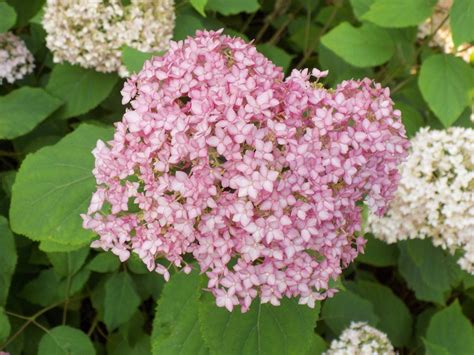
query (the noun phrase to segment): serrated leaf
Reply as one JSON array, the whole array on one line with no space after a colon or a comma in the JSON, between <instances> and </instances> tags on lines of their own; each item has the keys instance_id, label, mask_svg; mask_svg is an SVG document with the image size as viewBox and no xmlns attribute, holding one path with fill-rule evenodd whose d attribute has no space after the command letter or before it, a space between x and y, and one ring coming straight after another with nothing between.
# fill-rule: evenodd
<instances>
[{"instance_id":1,"label":"serrated leaf","mask_svg":"<svg viewBox=\"0 0 474 355\"><path fill-rule=\"evenodd\" d=\"M369 67L379 65L388 61L394 53L395 49L394 43L390 35L385 30L370 24L364 24L360 27L356 28L346 22L342 22L321 38L321 43L347 62L352 65L358 67Z\"/></svg>"},{"instance_id":2,"label":"serrated leaf","mask_svg":"<svg viewBox=\"0 0 474 355\"><path fill-rule=\"evenodd\" d=\"M62 105L62 101L50 95L44 90L40 88L24 87L11 92L7 95L0 97L0 139L12 139L23 135L31 131L42 121L55 111Z\"/></svg>"},{"instance_id":3,"label":"serrated leaf","mask_svg":"<svg viewBox=\"0 0 474 355\"><path fill-rule=\"evenodd\" d=\"M38 355L83 355L87 354L94 355L96 352L92 343L88 336L80 330L66 325L62 325L54 328L45 333L41 339L38 350Z\"/></svg>"},{"instance_id":4,"label":"serrated leaf","mask_svg":"<svg viewBox=\"0 0 474 355\"><path fill-rule=\"evenodd\" d=\"M282 354L303 354L308 350L314 335L313 329L319 314L319 305L314 309L298 304L297 300L284 298L281 301L281 305L276 307L270 304L262 304L256 299L247 313L241 313L239 309L229 312L225 309L216 306L214 297L206 293L199 303L199 319L205 343L210 347L212 353L232 355L249 354L261 355Z\"/></svg>"},{"instance_id":5,"label":"serrated leaf","mask_svg":"<svg viewBox=\"0 0 474 355\"><path fill-rule=\"evenodd\" d=\"M453 39L454 43L458 46L462 44L474 41L474 1L470 0L454 0L453 4L450 11L450 25Z\"/></svg>"},{"instance_id":6,"label":"serrated leaf","mask_svg":"<svg viewBox=\"0 0 474 355\"><path fill-rule=\"evenodd\" d=\"M364 19L383 27L403 27L416 26L422 22L432 14L433 8L437 1L438 0L375 0L369 9L361 18Z\"/></svg>"},{"instance_id":7,"label":"serrated leaf","mask_svg":"<svg viewBox=\"0 0 474 355\"><path fill-rule=\"evenodd\" d=\"M91 153L98 139L107 140L111 135L112 129L84 124L53 146L43 148L27 157L23 162L17 175L13 188L10 212L12 231L38 241L50 240L61 244L83 245L91 240L95 235L91 232L83 229L80 214L85 212L95 187L95 180L92 174L94 159Z\"/></svg>"},{"instance_id":8,"label":"serrated leaf","mask_svg":"<svg viewBox=\"0 0 474 355\"><path fill-rule=\"evenodd\" d=\"M364 253L358 255L356 260L363 263L379 267L393 266L397 264L398 252L398 248L394 245L390 245L379 240L375 238L370 234L366 234L364 238L368 240L364 249Z\"/></svg>"},{"instance_id":9,"label":"serrated leaf","mask_svg":"<svg viewBox=\"0 0 474 355\"><path fill-rule=\"evenodd\" d=\"M133 281L128 273L124 272L120 272L112 275L105 283L104 314L104 321L110 331L125 323L132 317L140 303L140 298L137 293Z\"/></svg>"},{"instance_id":10,"label":"serrated leaf","mask_svg":"<svg viewBox=\"0 0 474 355\"><path fill-rule=\"evenodd\" d=\"M90 249L89 247L85 247L78 250L70 252L58 252L48 253L48 257L56 273L60 276L71 276L77 273L80 269L84 263L89 253Z\"/></svg>"},{"instance_id":11,"label":"serrated leaf","mask_svg":"<svg viewBox=\"0 0 474 355\"><path fill-rule=\"evenodd\" d=\"M306 354L309 355L323 354L326 350L327 349L327 345L325 341L322 337L317 334L314 334L311 340L311 344Z\"/></svg>"},{"instance_id":12,"label":"serrated leaf","mask_svg":"<svg viewBox=\"0 0 474 355\"><path fill-rule=\"evenodd\" d=\"M117 256L112 253L106 252L101 252L92 259L87 266L87 270L88 269L95 272L104 273L112 272L117 271L120 265L120 262Z\"/></svg>"},{"instance_id":13,"label":"serrated leaf","mask_svg":"<svg viewBox=\"0 0 474 355\"><path fill-rule=\"evenodd\" d=\"M10 230L8 225L8 221L2 216L0 216L0 306L4 306L7 300L12 277L14 272L17 261L17 253L15 247L14 239L13 235Z\"/></svg>"},{"instance_id":14,"label":"serrated leaf","mask_svg":"<svg viewBox=\"0 0 474 355\"><path fill-rule=\"evenodd\" d=\"M379 322L379 318L376 314L372 304L355 293L349 290L347 290L338 292L334 297L328 299L323 303L322 312L322 317L324 321L333 332L338 335L349 326L351 322L364 321L373 326L376 327Z\"/></svg>"},{"instance_id":15,"label":"serrated leaf","mask_svg":"<svg viewBox=\"0 0 474 355\"><path fill-rule=\"evenodd\" d=\"M146 60L150 59L154 56L163 54L162 52L160 53L157 52L149 53L142 52L134 48L129 47L125 45L122 49L122 62L130 73L138 73L142 68Z\"/></svg>"},{"instance_id":16,"label":"serrated leaf","mask_svg":"<svg viewBox=\"0 0 474 355\"><path fill-rule=\"evenodd\" d=\"M197 270L188 275L181 273L174 274L165 286L157 305L151 340L153 354L160 355L190 354L203 355L209 354L207 347L204 343L202 337L198 319L198 300L200 293L200 278Z\"/></svg>"},{"instance_id":17,"label":"serrated leaf","mask_svg":"<svg viewBox=\"0 0 474 355\"><path fill-rule=\"evenodd\" d=\"M77 244L66 244L60 243L50 240L42 240L39 245L39 250L40 250L46 253L59 253L70 252L75 251L83 247L84 247L85 243Z\"/></svg>"},{"instance_id":18,"label":"serrated leaf","mask_svg":"<svg viewBox=\"0 0 474 355\"><path fill-rule=\"evenodd\" d=\"M469 96L469 92L473 86L473 69L461 59L451 55L441 54L429 56L422 64L418 80L418 84L424 99L428 104L431 109L441 121L445 127L451 126L470 103Z\"/></svg>"},{"instance_id":19,"label":"serrated leaf","mask_svg":"<svg viewBox=\"0 0 474 355\"><path fill-rule=\"evenodd\" d=\"M3 307L0 306L0 344L1 344L6 340L10 333L11 329L10 323L8 318Z\"/></svg>"},{"instance_id":20,"label":"serrated leaf","mask_svg":"<svg viewBox=\"0 0 474 355\"><path fill-rule=\"evenodd\" d=\"M6 3L1 1L0 6L0 33L2 33L8 31L15 24L17 17L16 13L13 7L10 6Z\"/></svg>"},{"instance_id":21,"label":"serrated leaf","mask_svg":"<svg viewBox=\"0 0 474 355\"><path fill-rule=\"evenodd\" d=\"M258 0L208 0L207 7L206 5L207 10L216 11L225 16L238 14L243 12L250 13L257 11L260 7Z\"/></svg>"},{"instance_id":22,"label":"serrated leaf","mask_svg":"<svg viewBox=\"0 0 474 355\"><path fill-rule=\"evenodd\" d=\"M90 275L90 270L83 270L73 276L70 280L66 278L62 278L52 269L48 269L42 271L37 277L26 284L20 293L20 296L25 299L34 304L46 306L62 301L80 291L84 286Z\"/></svg>"},{"instance_id":23,"label":"serrated leaf","mask_svg":"<svg viewBox=\"0 0 474 355\"><path fill-rule=\"evenodd\" d=\"M398 266L400 272L408 284L408 287L414 291L418 299L433 302L440 304L444 304L446 295L457 281L457 276L453 274L450 270L457 268L455 261L442 250L433 246L430 240L425 240L415 239L413 240L403 241L398 243L400 253L399 257Z\"/></svg>"},{"instance_id":24,"label":"serrated leaf","mask_svg":"<svg viewBox=\"0 0 474 355\"><path fill-rule=\"evenodd\" d=\"M208 1L209 0L190 0L190 2L194 9L199 12L202 16L206 17L205 8Z\"/></svg>"},{"instance_id":25,"label":"serrated leaf","mask_svg":"<svg viewBox=\"0 0 474 355\"><path fill-rule=\"evenodd\" d=\"M257 50L271 60L274 64L283 68L283 71L287 71L291 63L293 56L289 54L282 49L276 46L271 44L265 43L266 44L257 45Z\"/></svg>"},{"instance_id":26,"label":"serrated leaf","mask_svg":"<svg viewBox=\"0 0 474 355\"><path fill-rule=\"evenodd\" d=\"M448 353L454 355L471 354L474 349L474 332L472 324L462 312L462 310L457 300L448 307L434 314L430 321L426 335L426 340L430 343L446 349Z\"/></svg>"},{"instance_id":27,"label":"serrated leaf","mask_svg":"<svg viewBox=\"0 0 474 355\"><path fill-rule=\"evenodd\" d=\"M391 289L378 283L361 280L357 282L350 282L346 283L347 288L355 292L373 305L374 311L380 320L377 326L377 328L387 334L392 344L398 347L407 346L411 338L413 325L413 319L407 306L393 293Z\"/></svg>"},{"instance_id":28,"label":"serrated leaf","mask_svg":"<svg viewBox=\"0 0 474 355\"><path fill-rule=\"evenodd\" d=\"M65 119L77 116L86 113L100 104L103 100L107 98L118 79L117 74L110 74L100 73L90 69L85 69L78 66L74 66L67 64L59 64L54 66L47 85L46 90L53 95L63 100L65 104L55 115L56 118Z\"/></svg>"}]
</instances>

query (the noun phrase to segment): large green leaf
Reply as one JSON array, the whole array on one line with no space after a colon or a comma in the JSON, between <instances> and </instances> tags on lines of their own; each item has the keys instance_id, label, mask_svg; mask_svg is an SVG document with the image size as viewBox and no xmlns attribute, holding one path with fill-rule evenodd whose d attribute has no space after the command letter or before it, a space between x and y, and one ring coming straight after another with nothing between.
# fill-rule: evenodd
<instances>
[{"instance_id":1,"label":"large green leaf","mask_svg":"<svg viewBox=\"0 0 474 355\"><path fill-rule=\"evenodd\" d=\"M395 346L400 347L408 345L412 334L413 320L409 310L405 304L393 293L391 289L378 283L361 280L355 283L351 282L346 283L347 288L355 292L360 296L369 301L373 306L375 313L380 319L377 328L381 330L387 334L391 341Z\"/></svg>"},{"instance_id":2,"label":"large green leaf","mask_svg":"<svg viewBox=\"0 0 474 355\"><path fill-rule=\"evenodd\" d=\"M294 354L304 354L310 347L314 334L313 329L319 314L319 306L313 310L305 305L299 305L295 299L282 298L281 305L276 307L270 304L265 304L255 301L247 313L241 313L239 309L229 312L225 309L216 306L214 297L207 293L202 299L199 305L199 318L204 339L214 354L236 355L245 354L251 355Z\"/></svg>"},{"instance_id":3,"label":"large green leaf","mask_svg":"<svg viewBox=\"0 0 474 355\"><path fill-rule=\"evenodd\" d=\"M440 304L444 304L446 295L450 290L460 279L462 275L453 258L446 254L442 249L434 247L430 240L426 240L414 239L398 243L400 252L398 266L400 272L408 284L408 287L414 291L418 299L433 302Z\"/></svg>"},{"instance_id":4,"label":"large green leaf","mask_svg":"<svg viewBox=\"0 0 474 355\"><path fill-rule=\"evenodd\" d=\"M124 272L120 272L112 275L105 283L104 314L104 321L110 331L114 329L120 325L125 323L132 317L140 303L140 298L135 289L135 286L132 279L128 273Z\"/></svg>"},{"instance_id":5,"label":"large green leaf","mask_svg":"<svg viewBox=\"0 0 474 355\"><path fill-rule=\"evenodd\" d=\"M62 325L54 328L44 334L39 344L38 355L90 355L94 355L96 352L92 343L88 336L80 330L66 325Z\"/></svg>"},{"instance_id":6,"label":"large green leaf","mask_svg":"<svg viewBox=\"0 0 474 355\"><path fill-rule=\"evenodd\" d=\"M450 13L450 24L454 43L457 45L474 41L474 1L470 0L454 0Z\"/></svg>"},{"instance_id":7,"label":"large green leaf","mask_svg":"<svg viewBox=\"0 0 474 355\"><path fill-rule=\"evenodd\" d=\"M134 48L129 47L125 45L122 49L122 62L130 73L137 73L141 70L143 66L145 61L151 58L156 55L160 55L160 53L148 53L142 52Z\"/></svg>"},{"instance_id":8,"label":"large green leaf","mask_svg":"<svg viewBox=\"0 0 474 355\"><path fill-rule=\"evenodd\" d=\"M204 343L201 333L198 317L198 301L200 293L200 279L198 271L194 271L189 275L178 273L173 275L170 281L166 284L160 297L156 311L151 342L152 344L152 353L156 355L173 355L177 354L190 355L204 355L209 354L208 348Z\"/></svg>"},{"instance_id":9,"label":"large green leaf","mask_svg":"<svg viewBox=\"0 0 474 355\"><path fill-rule=\"evenodd\" d=\"M322 308L322 317L330 329L337 335L349 326L351 322L364 321L375 327L379 322L379 317L376 315L374 307L371 303L350 290L346 290L339 292L333 297L325 301Z\"/></svg>"},{"instance_id":10,"label":"large green leaf","mask_svg":"<svg viewBox=\"0 0 474 355\"><path fill-rule=\"evenodd\" d=\"M22 27L28 24L29 20L39 12L46 0L7 0L8 3L15 8L17 15L16 27Z\"/></svg>"},{"instance_id":11,"label":"large green leaf","mask_svg":"<svg viewBox=\"0 0 474 355\"><path fill-rule=\"evenodd\" d=\"M42 271L36 278L27 283L21 291L20 296L32 303L43 306L47 306L66 299L80 291L88 280L90 275L90 270L82 270L70 279L61 277L52 269L48 269Z\"/></svg>"},{"instance_id":12,"label":"large green leaf","mask_svg":"<svg viewBox=\"0 0 474 355\"><path fill-rule=\"evenodd\" d=\"M371 6L376 0L350 0L351 5L353 9L353 11L355 15L358 19L362 19L362 16L366 13L367 13Z\"/></svg>"},{"instance_id":13,"label":"large green leaf","mask_svg":"<svg viewBox=\"0 0 474 355\"><path fill-rule=\"evenodd\" d=\"M342 22L337 26L321 38L321 43L350 64L359 67L369 67L379 65L388 61L394 53L395 49L394 43L387 31L371 24L365 24L358 28L356 28L346 22Z\"/></svg>"},{"instance_id":14,"label":"large green leaf","mask_svg":"<svg viewBox=\"0 0 474 355\"><path fill-rule=\"evenodd\" d=\"M451 126L469 104L469 92L473 87L473 69L461 59L451 55L441 54L431 56L424 61L421 67L418 83L423 97L431 109L441 121L445 127Z\"/></svg>"},{"instance_id":15,"label":"large green leaf","mask_svg":"<svg viewBox=\"0 0 474 355\"><path fill-rule=\"evenodd\" d=\"M13 188L10 212L12 231L24 235L34 240L51 240L61 244L83 245L91 240L95 234L83 229L80 214L85 212L95 187L95 180L92 174L94 159L91 153L98 139L106 140L111 137L112 129L85 124L53 146L43 148L27 157L23 162L18 173Z\"/></svg>"},{"instance_id":16,"label":"large green leaf","mask_svg":"<svg viewBox=\"0 0 474 355\"><path fill-rule=\"evenodd\" d=\"M282 67L284 71L288 70L292 60L293 56L289 54L282 49L276 46L271 44L265 43L266 44L257 45L257 50L264 55L269 59L276 65Z\"/></svg>"},{"instance_id":17,"label":"large green leaf","mask_svg":"<svg viewBox=\"0 0 474 355\"><path fill-rule=\"evenodd\" d=\"M363 263L379 267L393 266L397 264L398 250L395 245L390 245L379 240L375 238L370 234L366 234L365 237L367 241L363 254L359 254L356 260Z\"/></svg>"},{"instance_id":18,"label":"large green leaf","mask_svg":"<svg viewBox=\"0 0 474 355\"><path fill-rule=\"evenodd\" d=\"M10 333L11 329L10 323L8 318L4 311L4 307L0 306L0 344L1 344L6 340Z\"/></svg>"},{"instance_id":19,"label":"large green leaf","mask_svg":"<svg viewBox=\"0 0 474 355\"><path fill-rule=\"evenodd\" d=\"M0 139L12 139L30 132L42 121L48 117L52 113L61 106L62 102L58 99L50 95L44 90L40 88L23 87L13 91L7 95L0 97Z\"/></svg>"},{"instance_id":20,"label":"large green leaf","mask_svg":"<svg viewBox=\"0 0 474 355\"><path fill-rule=\"evenodd\" d=\"M15 10L5 2L0 2L0 33L6 32L7 31L15 24L17 16Z\"/></svg>"},{"instance_id":21,"label":"large green leaf","mask_svg":"<svg viewBox=\"0 0 474 355\"><path fill-rule=\"evenodd\" d=\"M206 16L205 9L208 0L190 0L190 2L194 9L200 13L201 15L205 17Z\"/></svg>"},{"instance_id":22,"label":"large green leaf","mask_svg":"<svg viewBox=\"0 0 474 355\"><path fill-rule=\"evenodd\" d=\"M94 108L102 102L110 93L118 79L117 74L106 74L97 72L91 69L85 69L78 66L74 66L67 64L61 64L54 67L47 85L46 90L55 96L62 99L66 104L59 110L55 116L59 118L65 119L83 114Z\"/></svg>"},{"instance_id":23,"label":"large green leaf","mask_svg":"<svg viewBox=\"0 0 474 355\"><path fill-rule=\"evenodd\" d=\"M474 350L474 332L472 324L463 313L458 301L455 301L448 307L434 314L430 321L427 331L426 336L427 341L430 343L446 349L449 354L454 355L465 355L472 354Z\"/></svg>"},{"instance_id":24,"label":"large green leaf","mask_svg":"<svg viewBox=\"0 0 474 355\"><path fill-rule=\"evenodd\" d=\"M63 277L70 276L74 275L80 270L86 259L89 253L90 249L87 245L86 247L70 252L56 252L48 253L48 257L52 264L54 269L58 275Z\"/></svg>"},{"instance_id":25,"label":"large green leaf","mask_svg":"<svg viewBox=\"0 0 474 355\"><path fill-rule=\"evenodd\" d=\"M382 27L407 27L417 25L430 16L437 1L438 0L376 0L370 7L368 11L361 17L364 19L370 21Z\"/></svg>"},{"instance_id":26,"label":"large green leaf","mask_svg":"<svg viewBox=\"0 0 474 355\"><path fill-rule=\"evenodd\" d=\"M101 252L92 259L87 266L87 270L88 269L95 272L104 273L113 272L118 269L120 265L120 261L117 256L110 252Z\"/></svg>"},{"instance_id":27,"label":"large green leaf","mask_svg":"<svg viewBox=\"0 0 474 355\"><path fill-rule=\"evenodd\" d=\"M208 0L206 8L207 10L216 11L224 15L232 15L237 14L242 12L251 13L257 11L260 7L258 0Z\"/></svg>"},{"instance_id":28,"label":"large green leaf","mask_svg":"<svg viewBox=\"0 0 474 355\"><path fill-rule=\"evenodd\" d=\"M11 282L12 276L14 272L17 260L17 254L16 252L13 234L11 232L8 225L8 221L2 216L0 216L0 306L5 306L8 296L9 289Z\"/></svg>"}]
</instances>

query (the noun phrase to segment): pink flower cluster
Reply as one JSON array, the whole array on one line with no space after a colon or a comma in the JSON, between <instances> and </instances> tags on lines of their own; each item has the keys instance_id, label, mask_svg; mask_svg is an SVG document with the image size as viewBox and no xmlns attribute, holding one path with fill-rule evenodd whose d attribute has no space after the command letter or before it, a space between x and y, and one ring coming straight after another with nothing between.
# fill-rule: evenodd
<instances>
[{"instance_id":1,"label":"pink flower cluster","mask_svg":"<svg viewBox=\"0 0 474 355\"><path fill-rule=\"evenodd\" d=\"M172 43L168 54L148 60L139 74L130 78L122 90L124 104L131 103L121 122L117 123L114 139L107 143L99 141L93 152L96 159L94 173L98 186L84 220L84 227L94 231L101 237L91 246L111 250L124 262L134 251L150 269L169 278L168 266L183 267L186 273L192 269L185 261L192 255L208 278L208 288L216 298L217 305L231 310L238 304L245 313L257 296L264 302L278 305L282 297L299 297L300 303L313 307L316 301L332 295L335 291L329 284L363 250L364 239L356 234L361 228L361 201L365 200L372 209L381 214L393 196L399 179L397 167L405 155L408 143L398 110L393 109L388 90L368 80L343 82L334 90L324 89L317 79L327 74L316 70L295 70L285 80L282 70L241 39L223 36L220 32L197 32L196 37Z\"/></svg>"}]
</instances>

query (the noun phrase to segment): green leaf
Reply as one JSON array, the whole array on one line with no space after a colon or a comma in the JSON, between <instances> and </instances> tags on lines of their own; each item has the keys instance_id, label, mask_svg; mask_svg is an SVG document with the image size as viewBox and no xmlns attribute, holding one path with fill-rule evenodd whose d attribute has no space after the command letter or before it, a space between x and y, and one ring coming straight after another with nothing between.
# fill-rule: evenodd
<instances>
[{"instance_id":1,"label":"green leaf","mask_svg":"<svg viewBox=\"0 0 474 355\"><path fill-rule=\"evenodd\" d=\"M62 325L54 328L44 334L39 344L38 355L58 355L62 354L67 355L83 355L87 354L94 355L96 352L92 343L88 336L80 330L66 325Z\"/></svg>"},{"instance_id":2,"label":"green leaf","mask_svg":"<svg viewBox=\"0 0 474 355\"><path fill-rule=\"evenodd\" d=\"M448 307L436 313L431 319L427 330L426 339L429 343L445 348L450 355L457 355L472 354L474 347L474 331L471 322L465 317L457 300Z\"/></svg>"},{"instance_id":3,"label":"green leaf","mask_svg":"<svg viewBox=\"0 0 474 355\"><path fill-rule=\"evenodd\" d=\"M128 273L124 272L120 272L112 275L105 283L104 314L104 321L110 331L125 323L132 317L140 303L140 298L135 289L133 281Z\"/></svg>"},{"instance_id":4,"label":"green leaf","mask_svg":"<svg viewBox=\"0 0 474 355\"><path fill-rule=\"evenodd\" d=\"M258 0L208 0L207 6L207 10L216 11L225 16L230 15L234 15L242 12L251 13L256 12L260 7Z\"/></svg>"},{"instance_id":5,"label":"green leaf","mask_svg":"<svg viewBox=\"0 0 474 355\"><path fill-rule=\"evenodd\" d=\"M1 2L0 5L0 33L6 32L7 31L15 24L17 17L15 10L5 2Z\"/></svg>"},{"instance_id":6,"label":"green leaf","mask_svg":"<svg viewBox=\"0 0 474 355\"><path fill-rule=\"evenodd\" d=\"M42 121L61 106L62 102L58 99L50 95L44 90L40 88L23 87L13 91L7 95L0 97L0 139L12 139L30 132Z\"/></svg>"},{"instance_id":7,"label":"green leaf","mask_svg":"<svg viewBox=\"0 0 474 355\"><path fill-rule=\"evenodd\" d=\"M6 340L10 333L11 329L10 323L8 318L3 307L0 306L0 344L1 344Z\"/></svg>"},{"instance_id":8,"label":"green leaf","mask_svg":"<svg viewBox=\"0 0 474 355\"><path fill-rule=\"evenodd\" d=\"M134 48L129 47L125 45L122 49L122 62L130 73L138 73L142 68L146 60L150 59L154 56L164 54L159 52L148 53L142 52Z\"/></svg>"},{"instance_id":9,"label":"green leaf","mask_svg":"<svg viewBox=\"0 0 474 355\"><path fill-rule=\"evenodd\" d=\"M370 7L370 9L361 17L382 27L403 27L416 26L432 14L433 8L437 1L438 0L376 0Z\"/></svg>"},{"instance_id":10,"label":"green leaf","mask_svg":"<svg viewBox=\"0 0 474 355\"><path fill-rule=\"evenodd\" d=\"M57 112L55 117L65 119L86 113L100 104L103 100L107 98L118 79L117 74L110 74L100 73L90 69L85 69L78 66L74 66L67 64L55 65L52 71L46 90L55 96L62 99L66 104Z\"/></svg>"},{"instance_id":11,"label":"green leaf","mask_svg":"<svg viewBox=\"0 0 474 355\"><path fill-rule=\"evenodd\" d=\"M110 252L101 252L92 259L87 266L87 270L88 269L95 272L104 273L112 272L117 271L120 265L120 262L117 256Z\"/></svg>"},{"instance_id":12,"label":"green leaf","mask_svg":"<svg viewBox=\"0 0 474 355\"><path fill-rule=\"evenodd\" d=\"M409 137L413 137L422 126L424 126L424 121L422 116L418 110L411 105L407 104L403 102L397 102L394 107L402 112L402 121L406 129L407 135Z\"/></svg>"},{"instance_id":13,"label":"green leaf","mask_svg":"<svg viewBox=\"0 0 474 355\"><path fill-rule=\"evenodd\" d=\"M151 340L153 354L160 355L190 354L191 355L197 354L201 355L210 354L202 338L198 317L198 301L200 293L200 279L198 271L193 271L191 274L177 273L172 276L170 281L165 286L157 305Z\"/></svg>"},{"instance_id":14,"label":"green leaf","mask_svg":"<svg viewBox=\"0 0 474 355\"><path fill-rule=\"evenodd\" d=\"M48 269L42 271L36 278L27 283L21 291L20 296L32 303L43 306L47 306L64 300L80 291L84 286L90 275L90 270L83 270L73 276L70 280L66 278L62 278L52 269Z\"/></svg>"},{"instance_id":15,"label":"green leaf","mask_svg":"<svg viewBox=\"0 0 474 355\"><path fill-rule=\"evenodd\" d=\"M327 345L325 341L322 337L317 334L314 334L311 340L310 347L306 353L307 355L311 355L322 354L326 351L327 347Z\"/></svg>"},{"instance_id":16,"label":"green leaf","mask_svg":"<svg viewBox=\"0 0 474 355\"><path fill-rule=\"evenodd\" d=\"M346 22L341 23L321 38L321 43L350 64L357 67L369 67L379 65L388 61L394 53L395 49L394 43L391 37L385 30L370 24L364 24L360 27L356 28Z\"/></svg>"},{"instance_id":17,"label":"green leaf","mask_svg":"<svg viewBox=\"0 0 474 355\"><path fill-rule=\"evenodd\" d=\"M335 335L338 335L349 326L351 322L364 321L375 327L379 322L379 318L375 313L373 305L368 301L349 290L339 292L333 297L325 301L322 308L322 317L329 328L333 331Z\"/></svg>"},{"instance_id":18,"label":"green leaf","mask_svg":"<svg viewBox=\"0 0 474 355\"><path fill-rule=\"evenodd\" d=\"M16 27L23 27L27 25L30 19L38 13L41 9L46 0L7 0L7 3L15 8L17 15Z\"/></svg>"},{"instance_id":19,"label":"green leaf","mask_svg":"<svg viewBox=\"0 0 474 355\"><path fill-rule=\"evenodd\" d=\"M473 86L473 71L468 64L461 59L451 55L439 54L428 57L422 64L418 82L422 95L430 108L442 122L445 127L451 126L469 104L469 92Z\"/></svg>"},{"instance_id":20,"label":"green leaf","mask_svg":"<svg viewBox=\"0 0 474 355\"><path fill-rule=\"evenodd\" d=\"M314 335L313 329L319 314L319 305L314 309L298 304L297 300L284 298L281 301L281 305L276 307L270 304L262 304L256 299L247 313L241 313L239 309L229 312L224 308L217 307L213 296L207 293L201 300L199 304L199 319L204 339L213 353L230 355L251 354L261 355L268 354L304 354L309 348Z\"/></svg>"},{"instance_id":21,"label":"green leaf","mask_svg":"<svg viewBox=\"0 0 474 355\"><path fill-rule=\"evenodd\" d=\"M446 295L457 280L457 276L453 274L452 270L458 268L453 258L449 256L441 249L433 246L430 240L425 240L415 239L397 243L400 251L398 266L400 272L406 281L409 288L415 291L416 297L420 300L430 301L440 304L444 304Z\"/></svg>"},{"instance_id":22,"label":"green leaf","mask_svg":"<svg viewBox=\"0 0 474 355\"><path fill-rule=\"evenodd\" d=\"M435 344L433 344L429 342L425 339L423 339L424 347L425 345L426 355L450 355L450 354L445 348Z\"/></svg>"},{"instance_id":23,"label":"green leaf","mask_svg":"<svg viewBox=\"0 0 474 355\"><path fill-rule=\"evenodd\" d=\"M77 273L80 269L84 263L89 253L90 247L87 246L78 250L70 252L60 252L48 253L48 257L56 273L60 276L71 276Z\"/></svg>"},{"instance_id":24,"label":"green leaf","mask_svg":"<svg viewBox=\"0 0 474 355\"><path fill-rule=\"evenodd\" d=\"M205 8L208 1L209 0L190 0L190 2L194 9L199 12L202 16L206 17Z\"/></svg>"},{"instance_id":25,"label":"green leaf","mask_svg":"<svg viewBox=\"0 0 474 355\"><path fill-rule=\"evenodd\" d=\"M353 9L355 16L360 20L361 20L364 14L367 13L370 7L376 0L350 0L351 5Z\"/></svg>"},{"instance_id":26,"label":"green leaf","mask_svg":"<svg viewBox=\"0 0 474 355\"><path fill-rule=\"evenodd\" d=\"M86 211L88 204L96 185L92 172L94 165L94 159L91 153L98 139L107 140L111 135L112 129L83 124L77 130L63 138L60 142L53 146L43 148L27 157L23 162L17 175L13 188L10 212L12 230L17 233L39 241L51 240L61 244L82 245L89 242L95 235L91 232L83 229L80 214Z\"/></svg>"},{"instance_id":27,"label":"green leaf","mask_svg":"<svg viewBox=\"0 0 474 355\"><path fill-rule=\"evenodd\" d=\"M17 261L17 253L15 247L14 239L13 235L10 230L8 225L8 221L2 216L0 216L0 306L4 306L7 300L12 277L14 272Z\"/></svg>"},{"instance_id":28,"label":"green leaf","mask_svg":"<svg viewBox=\"0 0 474 355\"><path fill-rule=\"evenodd\" d=\"M474 41L474 2L471 0L454 0L450 13L450 24L454 43L458 46L464 43L468 43Z\"/></svg>"},{"instance_id":29,"label":"green leaf","mask_svg":"<svg viewBox=\"0 0 474 355\"><path fill-rule=\"evenodd\" d=\"M370 234L366 234L365 237L368 240L364 249L364 254L359 254L356 260L363 263L379 267L383 267L394 266L397 264L398 252L398 248L394 245L390 245L379 240L375 238Z\"/></svg>"},{"instance_id":30,"label":"green leaf","mask_svg":"<svg viewBox=\"0 0 474 355\"><path fill-rule=\"evenodd\" d=\"M350 282L346 283L347 288L353 291L371 303L374 309L375 313L380 319L377 328L386 333L394 346L401 347L408 345L412 334L413 320L409 310L402 300L393 293L391 289L378 283L361 280L357 282Z\"/></svg>"},{"instance_id":31,"label":"green leaf","mask_svg":"<svg viewBox=\"0 0 474 355\"><path fill-rule=\"evenodd\" d=\"M293 56L289 54L282 49L276 46L271 44L266 43L264 44L257 45L257 50L271 60L274 64L283 68L283 71L287 71L291 63Z\"/></svg>"},{"instance_id":32,"label":"green leaf","mask_svg":"<svg viewBox=\"0 0 474 355\"><path fill-rule=\"evenodd\" d=\"M50 240L44 240L40 242L39 247L40 250L46 253L58 253L71 252L79 249L83 247L85 245L83 244L78 244L80 245L72 244L66 244L60 243Z\"/></svg>"}]
</instances>

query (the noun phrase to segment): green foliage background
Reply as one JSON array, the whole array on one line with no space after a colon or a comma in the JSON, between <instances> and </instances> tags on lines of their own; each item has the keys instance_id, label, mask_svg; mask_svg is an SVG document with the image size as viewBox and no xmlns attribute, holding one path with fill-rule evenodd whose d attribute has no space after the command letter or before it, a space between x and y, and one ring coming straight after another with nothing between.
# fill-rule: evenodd
<instances>
[{"instance_id":1,"label":"green foliage background","mask_svg":"<svg viewBox=\"0 0 474 355\"><path fill-rule=\"evenodd\" d=\"M318 354L353 321L365 321L385 332L401 354L474 354L474 277L460 270L454 258L425 240L413 240L388 246L369 235L366 253L347 269L336 285L341 291L312 310L287 299L277 308L255 302L248 313L228 312L215 306L213 298L203 291L203 278L195 272L190 275L174 274L166 285L159 275L150 273L135 256L122 265L113 254L91 250L88 245L95 235L82 229L79 214L85 211L95 184L92 174L93 158L90 153L97 139L108 139L112 133L112 123L121 119L124 109L120 102L120 91L123 81L115 74L104 74L67 64L54 64L45 43L45 33L41 24L43 0L0 0L0 32L11 30L24 39L36 62L35 72L13 85L0 85L0 349L15 354ZM474 91L474 67L455 56L427 46L429 39L416 39L417 26L433 13L434 0L179 0L176 4L177 19L174 40L180 40L200 29L225 29L226 33L254 41L258 49L289 73L292 68L317 67L331 72L324 82L328 88L345 79L368 76L389 87L410 137L423 125L441 129L453 126L473 127L470 117ZM455 0L449 16L455 43L474 42L474 0ZM138 71L150 54L123 47L123 61L130 71Z\"/></svg>"}]
</instances>

